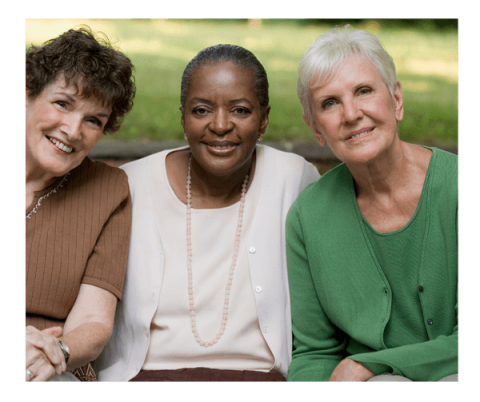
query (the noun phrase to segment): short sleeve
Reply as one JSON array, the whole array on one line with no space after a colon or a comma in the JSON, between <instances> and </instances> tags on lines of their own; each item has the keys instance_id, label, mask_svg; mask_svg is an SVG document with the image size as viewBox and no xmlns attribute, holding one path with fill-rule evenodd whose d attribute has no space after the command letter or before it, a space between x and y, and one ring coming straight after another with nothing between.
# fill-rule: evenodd
<instances>
[{"instance_id":1,"label":"short sleeve","mask_svg":"<svg viewBox=\"0 0 480 402\"><path fill-rule=\"evenodd\" d=\"M115 169L115 173L111 174L101 191L100 208L105 207L107 211L112 211L106 218L95 245L88 259L82 283L99 287L113 293L119 300L121 299L126 269L131 230L132 212L132 203L126 173L119 169Z\"/></svg>"}]
</instances>

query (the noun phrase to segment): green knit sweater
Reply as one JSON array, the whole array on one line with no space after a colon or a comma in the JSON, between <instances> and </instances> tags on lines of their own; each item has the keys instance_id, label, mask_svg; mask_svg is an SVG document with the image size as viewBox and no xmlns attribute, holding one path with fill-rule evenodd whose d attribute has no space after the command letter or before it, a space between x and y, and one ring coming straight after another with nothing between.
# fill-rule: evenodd
<instances>
[{"instance_id":1,"label":"green knit sweater","mask_svg":"<svg viewBox=\"0 0 480 402\"><path fill-rule=\"evenodd\" d=\"M376 374L388 373L401 375L416 381L434 381L458 372L457 279L457 156L432 147L433 152L419 205L412 219L405 228L391 234L397 235L412 226L417 247L405 246L401 240L387 253L383 242L375 241L357 206L353 179L345 163L330 171L303 191L291 208L287 218L287 257L292 309L293 333L293 359L289 369L288 381L327 381L338 363L346 357L360 362ZM394 270L399 270L406 276L404 282ZM403 251L405 259L398 261Z\"/></svg>"}]
</instances>

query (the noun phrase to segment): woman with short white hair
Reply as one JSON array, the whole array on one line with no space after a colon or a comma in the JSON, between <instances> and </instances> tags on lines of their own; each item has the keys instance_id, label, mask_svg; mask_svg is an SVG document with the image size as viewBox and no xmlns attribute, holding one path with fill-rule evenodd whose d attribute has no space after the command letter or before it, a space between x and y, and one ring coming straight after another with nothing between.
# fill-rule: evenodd
<instances>
[{"instance_id":1,"label":"woman with short white hair","mask_svg":"<svg viewBox=\"0 0 480 402\"><path fill-rule=\"evenodd\" d=\"M458 369L457 282L457 156L438 149L406 143L400 139L398 125L403 117L403 97L401 84L396 78L394 62L373 34L346 27L321 35L303 58L299 66L298 95L303 108L303 118L322 146L328 145L343 163L303 191L291 208L287 220L287 255L293 319L293 361L289 368L289 381L360 381L375 380L422 381L455 380Z\"/></svg>"}]
</instances>

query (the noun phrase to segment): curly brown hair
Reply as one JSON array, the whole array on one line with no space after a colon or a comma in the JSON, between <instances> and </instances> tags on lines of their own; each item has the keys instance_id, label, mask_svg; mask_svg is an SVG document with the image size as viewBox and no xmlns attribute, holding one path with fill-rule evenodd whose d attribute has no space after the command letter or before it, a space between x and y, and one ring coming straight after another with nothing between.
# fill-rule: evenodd
<instances>
[{"instance_id":1,"label":"curly brown hair","mask_svg":"<svg viewBox=\"0 0 480 402\"><path fill-rule=\"evenodd\" d=\"M67 85L73 84L83 97L88 98L93 97L99 99L103 105L112 107L112 111L103 133L112 133L118 131L123 118L132 108L136 89L132 73L133 66L129 58L119 51L113 48L105 34L103 38L96 37L88 26L83 26L77 30L72 29L53 39L47 41L41 46L31 46L26 53L26 88L29 97L35 99L50 84L60 77L64 78Z\"/></svg>"}]
</instances>

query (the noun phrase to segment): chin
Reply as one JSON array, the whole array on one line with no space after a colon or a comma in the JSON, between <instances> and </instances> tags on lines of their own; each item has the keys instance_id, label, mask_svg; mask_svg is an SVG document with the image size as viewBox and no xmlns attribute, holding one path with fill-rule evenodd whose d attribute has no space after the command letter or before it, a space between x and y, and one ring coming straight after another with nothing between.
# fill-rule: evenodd
<instances>
[{"instance_id":1,"label":"chin","mask_svg":"<svg viewBox=\"0 0 480 402\"><path fill-rule=\"evenodd\" d=\"M223 176L229 175L240 169L247 163L249 159L241 160L236 159L238 158L230 158L219 161L219 163L210 164L209 166L206 166L207 169L212 175Z\"/></svg>"},{"instance_id":2,"label":"chin","mask_svg":"<svg viewBox=\"0 0 480 402\"><path fill-rule=\"evenodd\" d=\"M364 146L348 154L343 161L347 164L351 163L354 164L368 164L374 162L379 156L382 152L378 147L374 146Z\"/></svg>"},{"instance_id":3,"label":"chin","mask_svg":"<svg viewBox=\"0 0 480 402\"><path fill-rule=\"evenodd\" d=\"M79 164L72 165L70 164L60 163L56 161L46 161L43 165L43 170L46 172L50 173L51 175L55 177L59 177L64 175L76 167Z\"/></svg>"}]
</instances>

